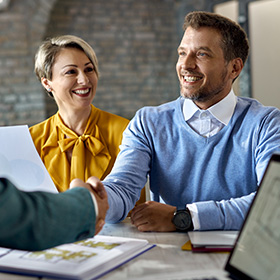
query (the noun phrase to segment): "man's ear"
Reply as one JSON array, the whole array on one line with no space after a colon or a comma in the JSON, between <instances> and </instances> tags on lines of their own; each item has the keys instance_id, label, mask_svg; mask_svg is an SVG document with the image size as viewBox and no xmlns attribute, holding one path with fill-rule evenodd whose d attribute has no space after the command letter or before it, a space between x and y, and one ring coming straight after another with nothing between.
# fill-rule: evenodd
<instances>
[{"instance_id":1,"label":"man's ear","mask_svg":"<svg viewBox=\"0 0 280 280\"><path fill-rule=\"evenodd\" d=\"M243 62L241 58L236 58L231 61L232 65L231 74L233 80L237 78L241 72L243 68Z\"/></svg>"},{"instance_id":2,"label":"man's ear","mask_svg":"<svg viewBox=\"0 0 280 280\"><path fill-rule=\"evenodd\" d=\"M49 92L53 91L52 90L50 83L50 81L46 78L42 77L41 79L41 83L45 89Z\"/></svg>"}]
</instances>

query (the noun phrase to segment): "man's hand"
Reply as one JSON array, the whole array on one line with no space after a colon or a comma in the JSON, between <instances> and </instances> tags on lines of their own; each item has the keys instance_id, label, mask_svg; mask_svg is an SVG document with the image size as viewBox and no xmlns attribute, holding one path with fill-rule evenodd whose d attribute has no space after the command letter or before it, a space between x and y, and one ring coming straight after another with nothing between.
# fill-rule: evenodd
<instances>
[{"instance_id":1,"label":"man's hand","mask_svg":"<svg viewBox=\"0 0 280 280\"><path fill-rule=\"evenodd\" d=\"M172 219L176 210L176 207L152 201L148 201L135 207L131 213L131 220L132 224L136 226L139 231L156 231L158 232L163 231L167 232L168 231L175 231L176 229L173 223L172 224Z\"/></svg>"},{"instance_id":2,"label":"man's hand","mask_svg":"<svg viewBox=\"0 0 280 280\"><path fill-rule=\"evenodd\" d=\"M89 183L91 187L94 191L94 194L98 204L98 212L99 210L98 216L96 220L96 229L95 234L99 233L103 227L105 223L105 219L107 211L109 208L107 193L103 185L100 180L96 177L91 176L87 181L88 185Z\"/></svg>"},{"instance_id":3,"label":"man's hand","mask_svg":"<svg viewBox=\"0 0 280 280\"><path fill-rule=\"evenodd\" d=\"M86 188L94 195L97 202L98 210L98 215L96 218L95 235L99 233L103 227L105 223L105 221L106 213L109 208L107 194L105 189L103 185L100 180L96 177L90 177L87 181L86 183L79 179L73 179L70 184L70 188L77 187L84 187Z\"/></svg>"}]
</instances>

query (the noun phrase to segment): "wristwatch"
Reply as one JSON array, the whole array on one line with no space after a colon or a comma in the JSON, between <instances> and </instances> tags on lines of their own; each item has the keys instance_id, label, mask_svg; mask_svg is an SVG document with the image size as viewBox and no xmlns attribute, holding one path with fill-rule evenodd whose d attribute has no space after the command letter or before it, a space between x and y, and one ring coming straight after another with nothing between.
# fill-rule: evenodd
<instances>
[{"instance_id":1,"label":"wristwatch","mask_svg":"<svg viewBox=\"0 0 280 280\"><path fill-rule=\"evenodd\" d=\"M192 219L190 212L188 208L182 209L178 209L177 207L177 209L174 213L174 215L172 221L178 231L183 231L185 232L193 230L193 226Z\"/></svg>"}]
</instances>

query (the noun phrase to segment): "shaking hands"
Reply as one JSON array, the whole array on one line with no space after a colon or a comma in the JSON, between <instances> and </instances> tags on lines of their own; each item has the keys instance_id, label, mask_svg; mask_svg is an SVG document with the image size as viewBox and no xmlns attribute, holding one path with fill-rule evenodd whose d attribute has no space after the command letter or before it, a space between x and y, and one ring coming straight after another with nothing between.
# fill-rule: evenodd
<instances>
[{"instance_id":1,"label":"shaking hands","mask_svg":"<svg viewBox=\"0 0 280 280\"><path fill-rule=\"evenodd\" d=\"M105 221L106 213L109 208L107 194L105 189L103 185L100 180L96 177L90 177L87 181L86 183L79 179L73 179L70 184L70 188L79 187L83 187L88 189L94 196L97 203L98 210L98 214L96 218L95 233L95 235L99 233L103 227L105 223Z\"/></svg>"}]
</instances>

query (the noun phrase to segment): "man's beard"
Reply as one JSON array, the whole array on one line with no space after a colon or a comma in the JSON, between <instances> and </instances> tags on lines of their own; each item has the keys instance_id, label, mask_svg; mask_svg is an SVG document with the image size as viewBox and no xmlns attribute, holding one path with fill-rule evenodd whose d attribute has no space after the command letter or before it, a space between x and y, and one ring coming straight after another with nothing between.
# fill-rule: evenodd
<instances>
[{"instance_id":1,"label":"man's beard","mask_svg":"<svg viewBox=\"0 0 280 280\"><path fill-rule=\"evenodd\" d=\"M191 94L184 94L183 90L182 92L182 86L181 89L181 95L185 98L189 99L193 101L204 102L211 100L212 98L220 93L223 88L222 85L221 87L217 87L213 89L208 89L205 87L203 87Z\"/></svg>"},{"instance_id":2,"label":"man's beard","mask_svg":"<svg viewBox=\"0 0 280 280\"><path fill-rule=\"evenodd\" d=\"M221 74L220 81L220 83L214 87L210 87L212 86L210 85L203 86L196 91L190 94L184 94L184 89L181 84L180 86L181 90L181 96L182 96L193 101L201 102L205 102L210 100L215 96L219 94L224 88L226 84L225 80L226 78L227 72L226 68Z\"/></svg>"}]
</instances>

